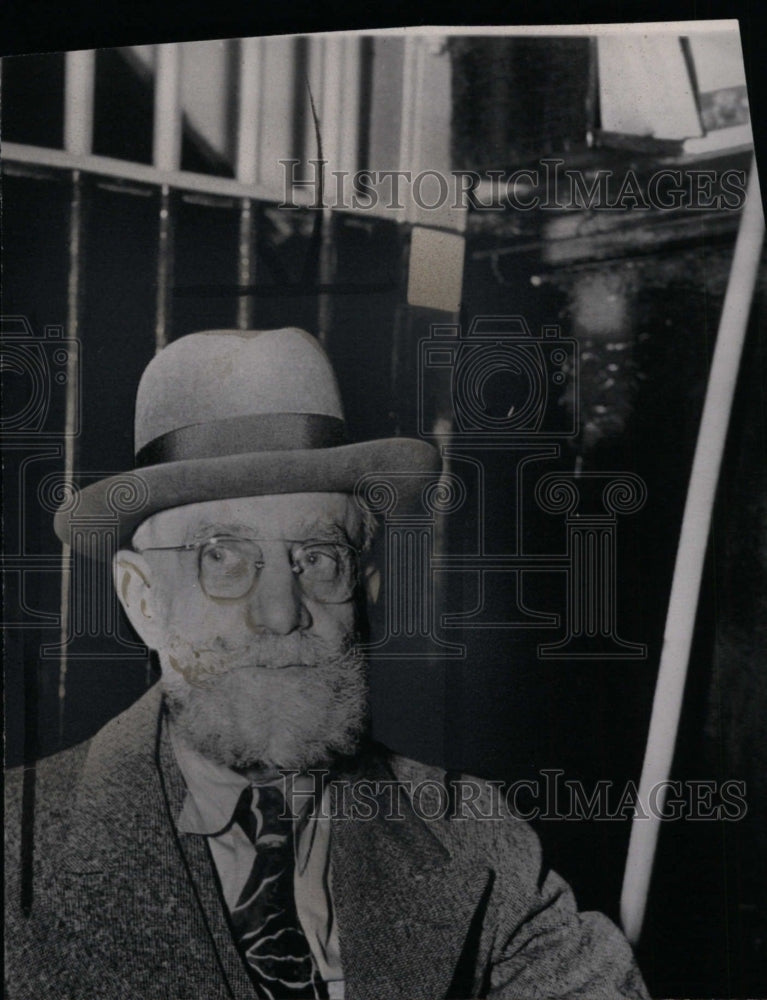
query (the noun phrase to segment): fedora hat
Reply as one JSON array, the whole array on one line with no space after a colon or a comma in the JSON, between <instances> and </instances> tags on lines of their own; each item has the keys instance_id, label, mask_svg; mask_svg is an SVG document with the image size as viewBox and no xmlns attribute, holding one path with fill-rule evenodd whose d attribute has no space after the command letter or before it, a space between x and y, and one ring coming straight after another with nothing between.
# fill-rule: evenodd
<instances>
[{"instance_id":1,"label":"fedora hat","mask_svg":"<svg viewBox=\"0 0 767 1000\"><path fill-rule=\"evenodd\" d=\"M85 548L84 538L116 526L119 544L124 544L143 520L160 510L196 502L235 497L302 492L353 492L361 477L368 473L392 474L401 504L411 505L423 489L425 474L437 475L442 464L436 448L419 440L396 437L349 443L338 386L328 358L316 339L297 327L262 331L214 330L183 336L159 352L145 369L137 391L135 418L135 470L91 483L69 497L54 516L54 528L61 539L77 548Z\"/></svg>"}]
</instances>

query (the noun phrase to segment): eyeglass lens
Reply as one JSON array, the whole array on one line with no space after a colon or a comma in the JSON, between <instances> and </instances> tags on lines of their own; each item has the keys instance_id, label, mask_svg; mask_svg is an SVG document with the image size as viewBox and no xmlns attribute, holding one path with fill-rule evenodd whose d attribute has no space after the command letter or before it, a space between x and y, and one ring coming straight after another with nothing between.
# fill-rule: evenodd
<instances>
[{"instance_id":1,"label":"eyeglass lens","mask_svg":"<svg viewBox=\"0 0 767 1000\"><path fill-rule=\"evenodd\" d=\"M209 596L230 599L241 597L248 593L256 581L265 561L261 546L251 539L214 538L204 544L199 552L199 576L202 587ZM346 546L328 542L314 542L298 546L291 553L292 568L302 590L309 598L325 603L342 603L350 598L354 588L356 568L352 550Z\"/></svg>"}]
</instances>

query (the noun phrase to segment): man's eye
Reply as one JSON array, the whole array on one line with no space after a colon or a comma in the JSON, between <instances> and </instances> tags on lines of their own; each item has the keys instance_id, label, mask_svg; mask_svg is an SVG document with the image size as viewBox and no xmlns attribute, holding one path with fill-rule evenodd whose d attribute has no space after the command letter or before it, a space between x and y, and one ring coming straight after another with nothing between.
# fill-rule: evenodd
<instances>
[{"instance_id":1,"label":"man's eye","mask_svg":"<svg viewBox=\"0 0 767 1000\"><path fill-rule=\"evenodd\" d=\"M223 546L212 546L204 550L203 558L210 562L221 563L232 558L232 552Z\"/></svg>"},{"instance_id":2,"label":"man's eye","mask_svg":"<svg viewBox=\"0 0 767 1000\"><path fill-rule=\"evenodd\" d=\"M338 558L332 547L323 547L304 548L297 553L296 566L305 574L322 578L331 577L338 572Z\"/></svg>"},{"instance_id":3,"label":"man's eye","mask_svg":"<svg viewBox=\"0 0 767 1000\"><path fill-rule=\"evenodd\" d=\"M236 573L244 569L247 562L243 553L228 545L219 543L207 546L202 552L202 564L217 572Z\"/></svg>"}]
</instances>

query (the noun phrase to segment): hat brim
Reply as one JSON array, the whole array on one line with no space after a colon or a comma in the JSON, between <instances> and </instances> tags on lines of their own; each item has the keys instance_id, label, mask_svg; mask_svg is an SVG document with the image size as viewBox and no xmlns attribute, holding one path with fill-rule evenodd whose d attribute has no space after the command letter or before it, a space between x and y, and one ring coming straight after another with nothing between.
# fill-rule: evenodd
<instances>
[{"instance_id":1,"label":"hat brim","mask_svg":"<svg viewBox=\"0 0 767 1000\"><path fill-rule=\"evenodd\" d=\"M363 485L390 483L392 491L370 493L384 502L384 508L401 511L414 507L442 469L439 451L424 441L404 438L388 438L326 448L256 452L186 460L147 466L101 480L78 491L55 513L54 528L61 541L94 556L107 557L97 539L106 533L124 546L140 523L161 510L198 502L237 497L309 492L353 493Z\"/></svg>"}]
</instances>

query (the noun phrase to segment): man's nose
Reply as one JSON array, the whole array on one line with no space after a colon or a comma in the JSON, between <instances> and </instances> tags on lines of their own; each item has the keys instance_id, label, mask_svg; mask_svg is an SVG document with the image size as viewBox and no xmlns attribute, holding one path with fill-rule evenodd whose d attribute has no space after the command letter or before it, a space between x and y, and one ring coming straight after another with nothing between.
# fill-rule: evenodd
<instances>
[{"instance_id":1,"label":"man's nose","mask_svg":"<svg viewBox=\"0 0 767 1000\"><path fill-rule=\"evenodd\" d=\"M269 561L261 570L256 585L248 596L247 611L248 625L256 632L268 632L280 635L286 635L297 629L307 629L311 624L311 617L303 601L297 579L286 555Z\"/></svg>"}]
</instances>

